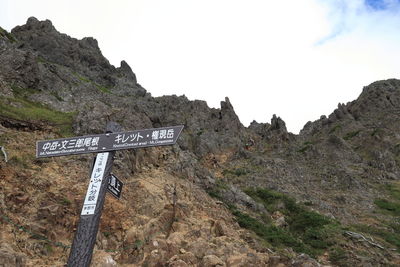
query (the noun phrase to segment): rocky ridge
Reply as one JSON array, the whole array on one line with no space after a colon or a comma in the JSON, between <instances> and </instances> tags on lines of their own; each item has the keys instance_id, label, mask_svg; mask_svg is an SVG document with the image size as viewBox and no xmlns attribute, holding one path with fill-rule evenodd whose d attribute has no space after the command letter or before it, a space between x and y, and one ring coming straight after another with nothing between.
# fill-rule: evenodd
<instances>
[{"instance_id":1,"label":"rocky ridge","mask_svg":"<svg viewBox=\"0 0 400 267\"><path fill-rule=\"evenodd\" d=\"M221 102L221 109L209 108L205 101L190 101L184 96L153 97L140 85L128 64L122 60L120 68L115 68L102 55L96 40L89 38L78 40L58 32L50 22L29 18L26 25L15 27L10 34L0 29L0 145L7 149L11 161L0 164L0 204L3 229L0 233L0 263L19 266L34 265L61 266L67 257L66 247L54 246L55 242L70 244L84 193L90 156L76 156L46 160L33 159L35 140L104 132L106 121L116 121L126 129L148 128L184 124L186 128L176 146L118 152L114 170L127 184L122 202L107 199L93 265L106 266L104 260L125 266L284 266L316 266L320 264L374 266L399 263L400 238L396 234L398 227L400 160L400 81L395 79L377 82L365 87L358 99L339 106L332 114L306 124L298 136L288 133L283 119L274 115L270 123L253 123L247 128L241 124L228 98ZM299 210L308 216L321 221L323 228L315 228L310 242L310 229L296 230L290 216L300 216ZM362 243L348 239L346 232L360 232L363 237L373 235L376 240ZM277 234L293 234L297 241L279 243L270 236ZM328 235L331 240L325 246L315 242L324 240L322 235ZM179 197L175 203L171 198L171 190L177 192ZM270 231L267 236L257 230L264 227ZM37 239L32 233L47 237L47 241ZM27 231L16 230L15 225L23 225ZM292 203L285 195L289 195L296 201ZM309 253L314 259L300 253ZM255 232L241 229L239 225ZM267 195L269 202L262 202Z\"/></svg>"}]
</instances>

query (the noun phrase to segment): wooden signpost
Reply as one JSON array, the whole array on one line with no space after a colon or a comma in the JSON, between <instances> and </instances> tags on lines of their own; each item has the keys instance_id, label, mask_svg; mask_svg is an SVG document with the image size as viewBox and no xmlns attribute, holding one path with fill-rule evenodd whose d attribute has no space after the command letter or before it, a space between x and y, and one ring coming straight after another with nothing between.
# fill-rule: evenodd
<instances>
[{"instance_id":1,"label":"wooden signpost","mask_svg":"<svg viewBox=\"0 0 400 267\"><path fill-rule=\"evenodd\" d=\"M107 190L116 198L120 197L123 184L118 178L111 174L111 171L116 150L156 146L169 145L175 144L184 126L175 126L140 130L125 132L121 132L120 126L116 123L110 122L107 125L105 134L84 136L42 141L38 141L36 145L36 155L38 158L88 153L97 153L91 174L88 189L83 204L79 222L70 253L67 266L72 267L84 267L90 265L99 225L101 215L105 199L105 195Z\"/></svg>"}]
</instances>

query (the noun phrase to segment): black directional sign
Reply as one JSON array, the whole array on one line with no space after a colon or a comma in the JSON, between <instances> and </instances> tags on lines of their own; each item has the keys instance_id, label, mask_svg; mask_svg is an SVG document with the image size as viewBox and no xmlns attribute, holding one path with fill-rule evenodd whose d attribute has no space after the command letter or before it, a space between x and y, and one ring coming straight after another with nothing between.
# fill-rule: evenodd
<instances>
[{"instance_id":1,"label":"black directional sign","mask_svg":"<svg viewBox=\"0 0 400 267\"><path fill-rule=\"evenodd\" d=\"M122 190L123 184L114 174L111 174L108 181L107 189L109 193L115 197L115 198L120 199Z\"/></svg>"},{"instance_id":2,"label":"black directional sign","mask_svg":"<svg viewBox=\"0 0 400 267\"><path fill-rule=\"evenodd\" d=\"M133 131L92 135L43 141L38 141L36 145L36 157L38 158L70 155L75 154L94 153L119 150L146 147L167 145L171 145L175 144L184 126L180 125L181 126L174 126L150 129L137 130Z\"/></svg>"}]
</instances>

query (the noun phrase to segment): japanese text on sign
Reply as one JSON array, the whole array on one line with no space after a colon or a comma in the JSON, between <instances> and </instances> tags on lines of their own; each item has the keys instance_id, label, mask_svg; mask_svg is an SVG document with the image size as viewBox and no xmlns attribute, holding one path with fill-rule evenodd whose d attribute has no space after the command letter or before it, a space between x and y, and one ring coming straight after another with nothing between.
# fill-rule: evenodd
<instances>
[{"instance_id":1,"label":"japanese text on sign","mask_svg":"<svg viewBox=\"0 0 400 267\"><path fill-rule=\"evenodd\" d=\"M100 189L102 181L104 174L105 168L108 158L109 153L108 152L104 153L99 153L96 158L96 159L91 176L91 178L86 195L84 203L82 210L81 215L93 215L95 210Z\"/></svg>"},{"instance_id":2,"label":"japanese text on sign","mask_svg":"<svg viewBox=\"0 0 400 267\"><path fill-rule=\"evenodd\" d=\"M39 141L37 143L37 148L36 157L42 157L62 156L64 155L90 153L134 148L175 144L184 126L170 126L161 128L149 129L117 133L112 133L79 137L67 138L55 140Z\"/></svg>"}]
</instances>

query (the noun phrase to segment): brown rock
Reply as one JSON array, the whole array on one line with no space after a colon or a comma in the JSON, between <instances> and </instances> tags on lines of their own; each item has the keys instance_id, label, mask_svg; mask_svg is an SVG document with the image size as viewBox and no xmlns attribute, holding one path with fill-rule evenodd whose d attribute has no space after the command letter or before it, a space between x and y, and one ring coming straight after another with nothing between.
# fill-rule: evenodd
<instances>
[{"instance_id":1,"label":"brown rock","mask_svg":"<svg viewBox=\"0 0 400 267\"><path fill-rule=\"evenodd\" d=\"M222 266L226 266L224 262L221 259L214 255L207 255L203 257L202 262L203 266L206 267L213 267Z\"/></svg>"},{"instance_id":2,"label":"brown rock","mask_svg":"<svg viewBox=\"0 0 400 267\"><path fill-rule=\"evenodd\" d=\"M180 259L179 258L176 254L175 256L171 257L169 261L167 262L167 266L172 267L185 267L189 265L184 261Z\"/></svg>"},{"instance_id":3,"label":"brown rock","mask_svg":"<svg viewBox=\"0 0 400 267\"><path fill-rule=\"evenodd\" d=\"M216 222L215 223L212 228L212 233L216 236L218 237L223 236L227 234L227 229L226 224L222 221L220 220Z\"/></svg>"},{"instance_id":4,"label":"brown rock","mask_svg":"<svg viewBox=\"0 0 400 267\"><path fill-rule=\"evenodd\" d=\"M113 267L118 266L117 264L112 257L112 256L104 251L95 251L92 261L91 267Z\"/></svg>"},{"instance_id":5,"label":"brown rock","mask_svg":"<svg viewBox=\"0 0 400 267\"><path fill-rule=\"evenodd\" d=\"M15 252L9 244L3 243L4 244L0 244L0 266L9 267L21 267L26 266L26 257L24 254Z\"/></svg>"}]
</instances>

